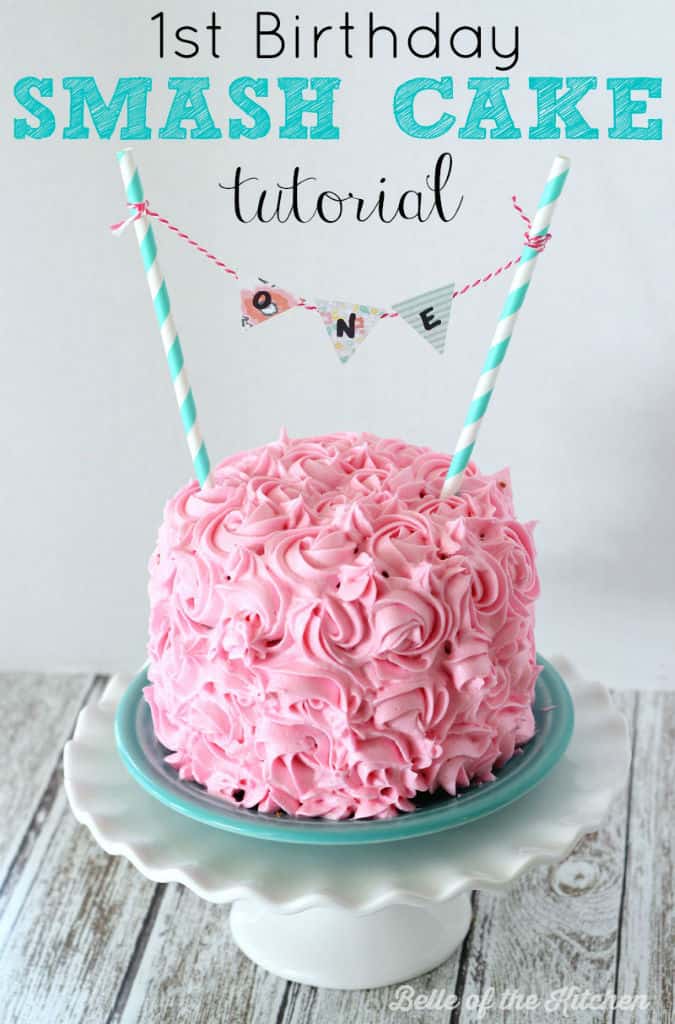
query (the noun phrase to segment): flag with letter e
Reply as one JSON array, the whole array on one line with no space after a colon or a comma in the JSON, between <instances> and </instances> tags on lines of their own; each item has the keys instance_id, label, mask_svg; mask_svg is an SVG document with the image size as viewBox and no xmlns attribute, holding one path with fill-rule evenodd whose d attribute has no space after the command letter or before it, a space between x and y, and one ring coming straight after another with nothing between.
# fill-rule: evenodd
<instances>
[{"instance_id":1,"label":"flag with letter e","mask_svg":"<svg viewBox=\"0 0 675 1024\"><path fill-rule=\"evenodd\" d=\"M454 282L440 288L420 294L409 299L394 305L393 309L423 338L430 343L440 355L444 352L449 322L454 289Z\"/></svg>"}]
</instances>

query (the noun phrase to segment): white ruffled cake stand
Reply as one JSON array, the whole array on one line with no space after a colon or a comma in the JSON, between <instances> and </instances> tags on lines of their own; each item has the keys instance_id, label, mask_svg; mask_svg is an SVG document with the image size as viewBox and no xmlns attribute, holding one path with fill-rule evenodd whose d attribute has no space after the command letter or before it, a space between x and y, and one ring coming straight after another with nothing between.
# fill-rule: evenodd
<instances>
[{"instance_id":1,"label":"white ruffled cake stand","mask_svg":"<svg viewBox=\"0 0 675 1024\"><path fill-rule=\"evenodd\" d=\"M412 839L355 846L307 846L254 839L216 829L186 818L154 799L131 778L118 755L114 735L115 708L130 678L114 676L101 698L82 711L64 756L66 792L74 814L106 852L127 857L143 875L155 882L180 882L211 903L233 903L230 924L235 941L253 961L281 977L318 986L347 989L376 987L400 982L432 969L448 957L464 938L471 919L470 892L474 889L498 889L510 885L526 868L564 858L582 835L597 828L626 779L630 755L626 725L602 686L583 682L565 659L552 659L570 689L575 703L575 729L567 751L555 769L532 791L499 812L456 829Z\"/></svg>"}]
</instances>

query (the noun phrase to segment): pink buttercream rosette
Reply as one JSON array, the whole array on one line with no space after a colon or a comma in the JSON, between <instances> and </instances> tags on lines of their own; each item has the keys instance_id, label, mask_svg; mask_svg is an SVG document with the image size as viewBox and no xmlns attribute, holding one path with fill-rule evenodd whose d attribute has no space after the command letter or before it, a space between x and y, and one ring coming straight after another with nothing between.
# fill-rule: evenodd
<instances>
[{"instance_id":1,"label":"pink buttercream rosette","mask_svg":"<svg viewBox=\"0 0 675 1024\"><path fill-rule=\"evenodd\" d=\"M158 738L172 752L167 758L182 778L196 781L226 801L263 811L332 818L388 817L414 809L415 794L443 789L450 794L474 781L485 781L535 732L531 705L536 677L533 606L539 591L532 525L516 521L507 471L484 477L470 464L461 495L439 499L449 457L417 446L364 434L336 435L278 442L225 459L214 471L215 487L204 493L192 482L168 502L150 567L149 687L145 691Z\"/></svg>"}]
</instances>

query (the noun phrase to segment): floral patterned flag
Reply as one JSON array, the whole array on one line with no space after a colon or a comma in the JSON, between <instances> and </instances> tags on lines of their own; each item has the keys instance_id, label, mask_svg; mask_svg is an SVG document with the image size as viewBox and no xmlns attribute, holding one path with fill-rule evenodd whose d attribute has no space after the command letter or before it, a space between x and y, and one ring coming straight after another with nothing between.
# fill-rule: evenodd
<instances>
[{"instance_id":1,"label":"floral patterned flag","mask_svg":"<svg viewBox=\"0 0 675 1024\"><path fill-rule=\"evenodd\" d=\"M340 361L345 364L353 355L372 329L382 317L383 311L374 307L338 301L317 299L312 301L322 319Z\"/></svg>"},{"instance_id":2,"label":"floral patterned flag","mask_svg":"<svg viewBox=\"0 0 675 1024\"><path fill-rule=\"evenodd\" d=\"M423 293L412 298L396 304L393 308L419 335L429 342L440 355L444 352L454 291L454 282L443 287Z\"/></svg>"},{"instance_id":3,"label":"floral patterned flag","mask_svg":"<svg viewBox=\"0 0 675 1024\"><path fill-rule=\"evenodd\" d=\"M242 289L240 293L241 311L241 323L243 328L248 329L264 323L285 312L299 305L299 299L289 292L260 278L254 281L250 287Z\"/></svg>"}]
</instances>

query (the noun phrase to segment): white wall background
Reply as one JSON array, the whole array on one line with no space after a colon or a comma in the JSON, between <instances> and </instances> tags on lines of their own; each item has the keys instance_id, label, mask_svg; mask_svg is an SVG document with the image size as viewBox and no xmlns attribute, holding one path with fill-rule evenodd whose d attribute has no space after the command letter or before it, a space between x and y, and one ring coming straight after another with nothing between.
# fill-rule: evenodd
<instances>
[{"instance_id":1,"label":"white wall background","mask_svg":"<svg viewBox=\"0 0 675 1024\"><path fill-rule=\"evenodd\" d=\"M61 76L92 73L108 96L118 75L152 74L151 114L155 136L169 105L168 75L211 75L213 117L227 129L227 84L236 75L337 74L345 79L336 110L343 132L339 143L166 141L136 144L148 196L156 207L235 264L312 293L384 304L453 279L464 284L519 251L520 226L509 205L512 191L531 209L557 148L574 158L568 187L477 447L478 463L487 472L510 464L520 515L537 519L543 593L538 630L540 650L567 652L585 672L613 685L674 686L673 620L675 584L673 436L674 414L672 40L675 18L669 0L647 0L639 6L570 0L564 12L535 0L441 4L446 24L520 25L521 59L512 72L511 109L526 138L519 141L413 141L399 132L390 110L394 87L413 74L455 75L458 115L468 110L467 75L496 73L489 55L479 62L349 59L254 61L254 4L220 3L223 59L158 60L150 17L161 7L177 22L205 23L213 4L122 0L115 5L15 0L4 5L2 90L2 314L0 575L2 592L1 667L132 669L145 657L146 567L165 498L187 479L190 469L133 234L115 241L105 227L124 213L114 141L13 140L13 83L24 74L53 75L59 135L67 117ZM292 435L361 428L451 450L504 294L501 281L455 302L448 350L442 360L400 323L384 324L347 368L338 365L319 320L298 310L246 337L239 332L237 287L176 239L159 230L161 254L208 444L214 457L270 440L284 423ZM452 188L466 199L453 224L240 226L217 182L230 179L238 162L269 185L288 178L296 162L326 187L370 193L383 173L395 192L419 184L444 148L456 158ZM602 129L599 142L528 142L526 135L535 113L529 74L598 75L601 87L583 103L587 117ZM611 102L603 83L608 75L664 75L663 142L610 142ZM275 2L264 6L329 23L344 12L346 3ZM436 8L391 1L374 6L383 19L407 29Z\"/></svg>"}]
</instances>

